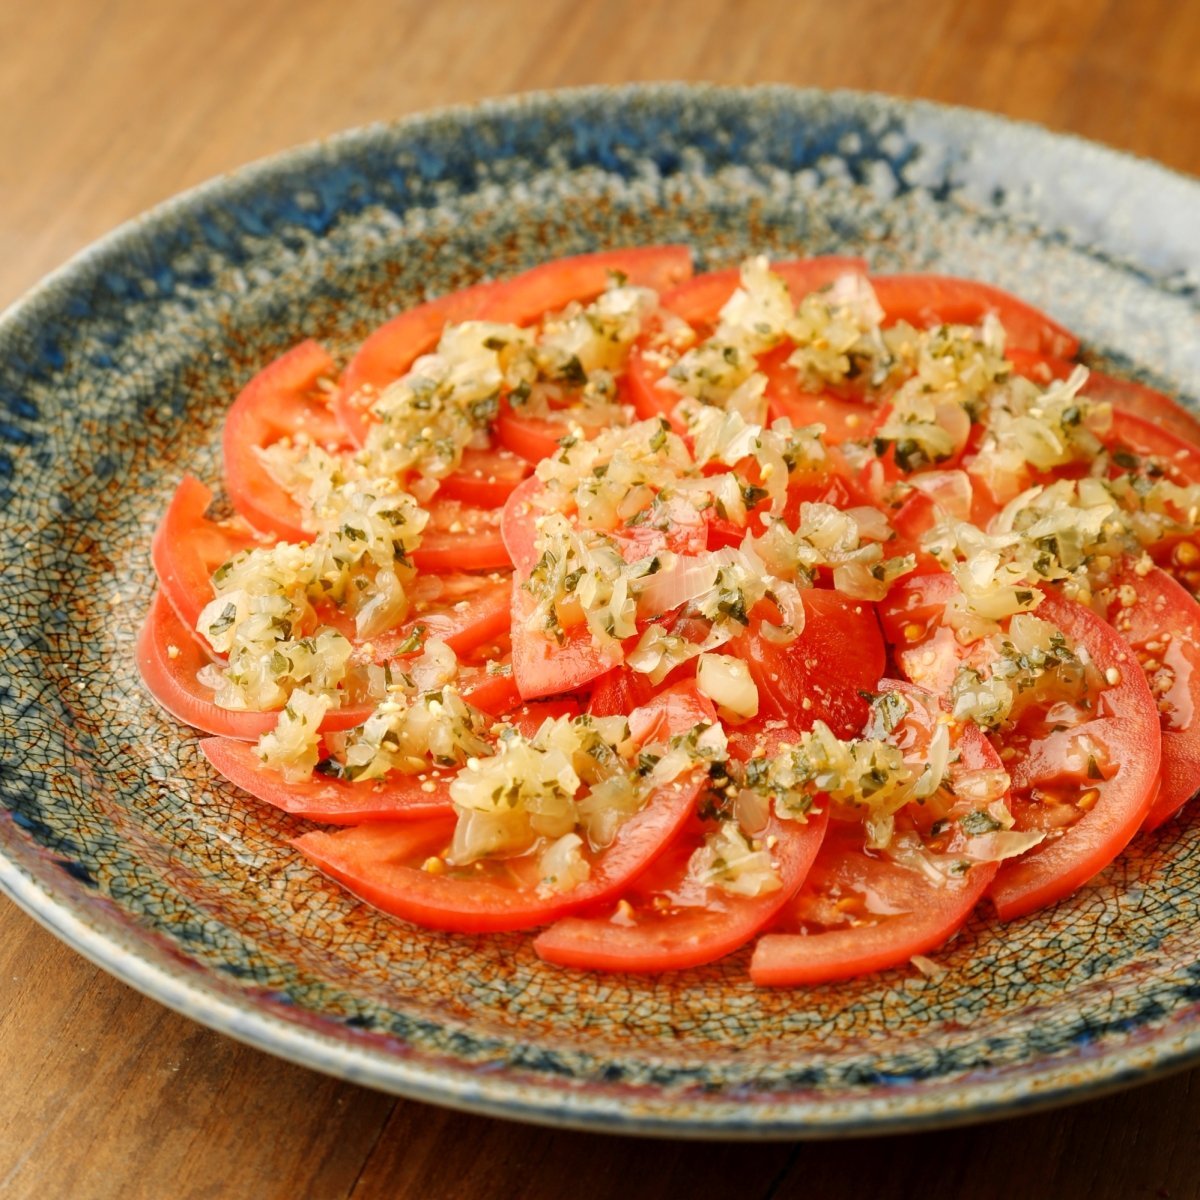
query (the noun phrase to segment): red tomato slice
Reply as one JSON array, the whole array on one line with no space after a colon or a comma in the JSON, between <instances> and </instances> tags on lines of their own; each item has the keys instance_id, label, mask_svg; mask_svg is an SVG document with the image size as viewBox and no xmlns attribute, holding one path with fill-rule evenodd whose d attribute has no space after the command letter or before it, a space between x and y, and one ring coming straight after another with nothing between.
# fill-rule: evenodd
<instances>
[{"instance_id":1,"label":"red tomato slice","mask_svg":"<svg viewBox=\"0 0 1200 1200\"><path fill-rule=\"evenodd\" d=\"M662 307L696 327L702 337L717 320L720 310L740 285L740 268L731 268L698 276L663 294L661 298ZM681 393L661 385L667 363L654 349L655 334L652 330L640 339L631 352L627 368L630 399L640 419L668 418L682 397ZM772 270L784 279L795 302L831 283L848 272L866 272L865 260L851 257L827 256L773 263ZM771 416L791 415L782 405ZM682 425L672 422L677 432L684 432ZM787 400L786 386L781 384L779 389ZM835 407L831 404L827 414L832 419ZM797 424L812 423L807 419Z\"/></svg>"},{"instance_id":2,"label":"red tomato slice","mask_svg":"<svg viewBox=\"0 0 1200 1200\"><path fill-rule=\"evenodd\" d=\"M315 774L311 780L289 783L277 772L264 766L250 743L222 737L203 739L199 746L212 765L224 777L259 800L294 816L335 825L349 825L384 820L420 820L453 813L448 787L456 772L433 770L416 775L391 774L385 779L358 783Z\"/></svg>"},{"instance_id":3,"label":"red tomato slice","mask_svg":"<svg viewBox=\"0 0 1200 1200\"><path fill-rule=\"evenodd\" d=\"M1039 310L996 287L980 282L932 274L872 275L871 281L889 324L904 320L919 328L946 323L974 324L989 312L995 313L1005 329L1011 347L1071 358L1079 352L1079 338Z\"/></svg>"},{"instance_id":4,"label":"red tomato slice","mask_svg":"<svg viewBox=\"0 0 1200 1200\"><path fill-rule=\"evenodd\" d=\"M443 479L439 488L439 495L485 508L502 506L510 494L530 473L530 468L525 459L502 447L488 450L466 449L459 470Z\"/></svg>"},{"instance_id":5,"label":"red tomato slice","mask_svg":"<svg viewBox=\"0 0 1200 1200\"><path fill-rule=\"evenodd\" d=\"M453 822L422 822L416 827L393 823L372 824L334 834L315 832L302 835L291 843L323 871L375 907L425 927L465 932L486 932L527 928L544 924L586 904L598 903L617 893L657 859L689 817L705 780L699 773L653 792L644 808L621 824L610 846L590 859L591 876L569 893L540 893L535 862L527 858L487 862L483 870L466 869L437 874L421 869L427 857L444 849L453 833Z\"/></svg>"},{"instance_id":6,"label":"red tomato slice","mask_svg":"<svg viewBox=\"0 0 1200 1200\"><path fill-rule=\"evenodd\" d=\"M143 682L155 700L170 715L206 733L243 740L253 740L276 727L279 711L245 711L224 709L213 703L211 690L199 684L196 673L212 660L190 636L163 593L159 591L155 595L137 641L136 659ZM371 706L355 706L330 710L320 728L327 731L343 730L362 723L370 713Z\"/></svg>"},{"instance_id":7,"label":"red tomato slice","mask_svg":"<svg viewBox=\"0 0 1200 1200\"><path fill-rule=\"evenodd\" d=\"M1200 446L1200 419L1188 408L1174 399L1141 383L1108 375L1089 369L1088 379L1082 389L1082 394L1099 401L1108 401L1115 407L1157 424L1196 446ZM1042 384L1067 378L1078 363L1054 356L1011 348L1007 353L1016 373Z\"/></svg>"},{"instance_id":8,"label":"red tomato slice","mask_svg":"<svg viewBox=\"0 0 1200 1200\"><path fill-rule=\"evenodd\" d=\"M703 842L703 830L677 840L653 868L638 878L623 899L628 907L600 916L568 916L538 936L533 947L541 959L564 966L595 970L650 973L681 969L715 961L745 944L777 915L804 882L826 832L827 812L811 813L806 823L771 816L760 836L773 842L772 858L780 884L777 890L753 898L722 893L688 878L688 861Z\"/></svg>"},{"instance_id":9,"label":"red tomato slice","mask_svg":"<svg viewBox=\"0 0 1200 1200\"><path fill-rule=\"evenodd\" d=\"M1127 561L1112 581L1117 593L1108 607L1106 618L1129 644L1145 672L1157 704L1162 734L1161 787L1144 824L1149 831L1159 827L1200 790L1200 604L1181 586L1157 567L1143 575ZM1119 593L1124 592L1133 603L1125 604Z\"/></svg>"},{"instance_id":10,"label":"red tomato slice","mask_svg":"<svg viewBox=\"0 0 1200 1200\"><path fill-rule=\"evenodd\" d=\"M860 734L869 706L860 693L872 691L884 670L886 654L873 603L851 599L829 589L806 589L801 592L806 615L803 632L792 643L776 644L762 634L763 621L753 615L748 631L730 643L730 651L745 659L759 692L759 716L780 718L798 730L808 730L816 719L825 721L839 738Z\"/></svg>"},{"instance_id":11,"label":"red tomato slice","mask_svg":"<svg viewBox=\"0 0 1200 1200\"><path fill-rule=\"evenodd\" d=\"M664 293L661 298L662 307L694 325L713 325L717 320L720 310L740 285L741 275L740 266L698 276ZM773 262L770 270L784 280L794 301L798 302L811 293L831 284L841 276L850 273L866 273L867 263L863 258L843 256L822 256L814 258Z\"/></svg>"},{"instance_id":12,"label":"red tomato slice","mask_svg":"<svg viewBox=\"0 0 1200 1200\"><path fill-rule=\"evenodd\" d=\"M207 644L196 630L201 611L215 597L211 579L213 571L240 551L263 543L254 531L239 518L220 521L210 521L205 515L212 502L212 491L188 474L181 481L163 518L153 536L151 547L152 560L159 583L180 620L192 636L207 648Z\"/></svg>"},{"instance_id":13,"label":"red tomato slice","mask_svg":"<svg viewBox=\"0 0 1200 1200\"><path fill-rule=\"evenodd\" d=\"M512 564L500 531L501 512L497 509L472 506L457 500L435 497L427 507L430 517L419 544L412 554L413 561L420 570L439 574L467 570L492 570L508 568Z\"/></svg>"},{"instance_id":14,"label":"red tomato slice","mask_svg":"<svg viewBox=\"0 0 1200 1200\"><path fill-rule=\"evenodd\" d=\"M560 441L572 432L567 422L528 414L514 409L506 402L502 406L496 422L495 433L498 442L508 451L530 464L535 464L558 451ZM599 427L583 425L584 435L589 437L597 433Z\"/></svg>"},{"instance_id":15,"label":"red tomato slice","mask_svg":"<svg viewBox=\"0 0 1200 1200\"><path fill-rule=\"evenodd\" d=\"M527 325L574 302L588 302L605 290L614 274L624 275L630 284L647 287L662 292L690 277L692 272L691 250L683 245L663 245L614 250L560 259L540 265L498 286L482 315L483 319L521 325Z\"/></svg>"},{"instance_id":16,"label":"red tomato slice","mask_svg":"<svg viewBox=\"0 0 1200 1200\"><path fill-rule=\"evenodd\" d=\"M1200 482L1200 446L1190 443L1153 419L1144 418L1122 410L1113 409L1111 428L1104 438L1105 445L1112 455L1115 467L1124 468L1125 464L1119 456L1126 453L1152 461L1163 470L1171 480L1182 485Z\"/></svg>"},{"instance_id":17,"label":"red tomato slice","mask_svg":"<svg viewBox=\"0 0 1200 1200\"><path fill-rule=\"evenodd\" d=\"M1043 827L1047 805L1042 801L1065 790L1073 800L1094 792L1089 806L1072 823L1016 860L1004 862L989 893L1002 920L1028 913L1067 895L1092 878L1121 852L1146 818L1157 791L1161 751L1158 710L1133 652L1109 625L1088 608L1049 593L1035 612L1064 633L1072 645L1085 649L1100 672L1115 671L1118 682L1100 692L1095 717L1080 709L1073 725L1057 712L1052 726L1031 713L1000 740L1019 756L1007 765L1013 780L1012 808L1017 830ZM941 622L940 611L958 589L952 575L917 576L897 586L883 606L883 622L890 639L898 631L904 649L895 651L896 661L906 676L940 694L948 685L965 650ZM1096 779L1090 771L1089 758L1103 759Z\"/></svg>"},{"instance_id":18,"label":"red tomato slice","mask_svg":"<svg viewBox=\"0 0 1200 1200\"><path fill-rule=\"evenodd\" d=\"M767 377L766 395L770 420L787 417L797 427L820 423L826 427L823 439L829 446L867 438L877 417L877 408L864 400L829 392L815 393L806 392L800 387L795 369L786 364L794 349L790 343L761 356L758 367Z\"/></svg>"},{"instance_id":19,"label":"red tomato slice","mask_svg":"<svg viewBox=\"0 0 1200 1200\"><path fill-rule=\"evenodd\" d=\"M455 575L444 576L436 582L442 586L418 604L416 614L398 628L376 636L370 640L368 654L365 646L360 648L359 657L376 662L419 654L426 640L433 637L444 642L461 658L508 631L510 622L511 582L507 574L495 576Z\"/></svg>"},{"instance_id":20,"label":"red tomato slice","mask_svg":"<svg viewBox=\"0 0 1200 1200\"><path fill-rule=\"evenodd\" d=\"M543 485L540 480L534 477L525 481L514 490L505 505L501 517L501 535L517 576L527 577L537 563L539 555L536 549L536 520L544 511L533 501L541 493Z\"/></svg>"},{"instance_id":21,"label":"red tomato slice","mask_svg":"<svg viewBox=\"0 0 1200 1200\"><path fill-rule=\"evenodd\" d=\"M627 715L637 707L648 702L654 691L654 685L642 674L622 665L602 676L595 681L588 704L588 712L595 716Z\"/></svg>"},{"instance_id":22,"label":"red tomato slice","mask_svg":"<svg viewBox=\"0 0 1200 1200\"><path fill-rule=\"evenodd\" d=\"M401 313L380 326L367 337L344 371L339 390L332 407L350 441L361 448L374 421L369 409L380 390L408 372L418 357L434 350L446 325L478 318L501 284L481 283L436 299Z\"/></svg>"},{"instance_id":23,"label":"red tomato slice","mask_svg":"<svg viewBox=\"0 0 1200 1200\"><path fill-rule=\"evenodd\" d=\"M780 923L783 931L764 934L756 945L750 967L751 980L759 986L791 986L832 982L900 965L943 944L962 925L995 875L995 864L976 865L956 885L937 887L916 871L864 852L862 827L833 822L801 892ZM852 913L851 924L834 924L834 914Z\"/></svg>"},{"instance_id":24,"label":"red tomato slice","mask_svg":"<svg viewBox=\"0 0 1200 1200\"><path fill-rule=\"evenodd\" d=\"M331 450L349 447L344 431L316 382L335 373L334 362L321 344L309 339L292 348L255 375L239 394L225 420L222 443L226 484L232 504L252 526L289 542L307 541L312 535L304 528L302 508L271 476L256 453L285 438L305 437Z\"/></svg>"},{"instance_id":25,"label":"red tomato slice","mask_svg":"<svg viewBox=\"0 0 1200 1200\"><path fill-rule=\"evenodd\" d=\"M937 886L920 873L865 850L862 825L833 821L807 878L794 901L784 911L775 930L760 939L751 962L751 977L757 985L782 986L830 982L895 966L941 945L962 925L998 870L995 863L978 864L947 886ZM914 706L896 734L905 739L919 739L914 745L927 745L938 706L935 696L905 684L884 680L879 690L902 692ZM955 747L966 770L1000 769L1001 759L975 725L962 726Z\"/></svg>"}]
</instances>

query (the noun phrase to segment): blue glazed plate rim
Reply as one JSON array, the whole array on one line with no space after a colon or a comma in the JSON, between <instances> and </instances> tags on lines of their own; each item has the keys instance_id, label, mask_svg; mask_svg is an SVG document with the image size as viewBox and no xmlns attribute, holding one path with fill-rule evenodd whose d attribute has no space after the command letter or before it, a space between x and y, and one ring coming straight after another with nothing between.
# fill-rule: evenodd
<instances>
[{"instance_id":1,"label":"blue glazed plate rim","mask_svg":"<svg viewBox=\"0 0 1200 1200\"><path fill-rule=\"evenodd\" d=\"M429 1065L345 1041L226 994L200 972L186 969L159 948L136 938L102 911L45 887L15 859L0 852L0 890L62 941L120 980L182 1014L249 1045L322 1072L412 1098L479 1113L593 1131L712 1138L819 1138L945 1127L1049 1107L1102 1094L1172 1073L1200 1061L1200 1009L1142 1043L1039 1064L1036 1060L998 1078L944 1084L906 1096L887 1094L840 1103L806 1099L747 1105L744 1117L713 1111L710 1105L673 1098L656 1112L654 1100L640 1100L635 1112L609 1095L437 1064ZM79 252L0 313L0 330L38 320L39 311L81 272L108 261L119 262L126 247L147 227L168 226L177 216L213 199L252 191L260 180L347 152L382 128L414 134L435 124L514 114L546 104L569 105L605 98L617 103L674 95L696 101L708 94L746 98L769 95L875 104L937 123L963 123L985 136L1015 136L1084 155L1114 170L1137 173L1148 185L1157 182L1200 192L1197 180L1159 164L1071 135L969 109L846 90L826 91L770 85L754 88L723 88L712 85L660 84L534 92L480 104L449 107L391 122L378 122L271 155L182 192L129 221Z\"/></svg>"}]
</instances>

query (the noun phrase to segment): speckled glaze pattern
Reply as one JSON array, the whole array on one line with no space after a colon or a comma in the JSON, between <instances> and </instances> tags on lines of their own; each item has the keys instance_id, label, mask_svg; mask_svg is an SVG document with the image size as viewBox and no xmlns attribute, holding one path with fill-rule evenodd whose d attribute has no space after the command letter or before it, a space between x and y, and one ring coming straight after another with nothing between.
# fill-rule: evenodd
<instances>
[{"instance_id":1,"label":"speckled glaze pattern","mask_svg":"<svg viewBox=\"0 0 1200 1200\"><path fill-rule=\"evenodd\" d=\"M0 321L0 886L52 930L119 977L197 1020L314 1068L415 1097L525 1119L613 1130L705 1136L826 1136L945 1124L1096 1093L1200 1058L1200 813L1139 841L1110 871L1065 903L1004 927L983 913L936 958L946 972L932 981L907 968L836 986L778 992L752 988L743 954L713 966L652 980L574 973L540 964L527 937L434 935L382 917L319 876L286 845L301 824L251 801L208 771L194 733L161 714L139 688L132 644L150 593L149 535L185 469L216 484L221 414L252 370L304 335L320 336L342 356L373 323L422 297L569 252L666 240L690 241L703 265L729 263L747 251L863 253L878 269L927 268L982 278L1016 290L1083 334L1095 357L1187 397L1200 397L1200 184L1098 147L978 114L853 94L664 86L534 96L367 129L278 157L205 186L126 226L47 280Z\"/></svg>"}]
</instances>

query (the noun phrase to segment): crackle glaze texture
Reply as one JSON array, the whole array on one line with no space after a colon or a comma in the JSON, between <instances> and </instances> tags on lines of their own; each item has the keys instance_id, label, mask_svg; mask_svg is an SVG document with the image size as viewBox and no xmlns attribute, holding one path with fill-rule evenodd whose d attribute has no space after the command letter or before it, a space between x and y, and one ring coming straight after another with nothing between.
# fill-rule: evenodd
<instances>
[{"instance_id":1,"label":"crackle glaze texture","mask_svg":"<svg viewBox=\"0 0 1200 1200\"><path fill-rule=\"evenodd\" d=\"M945 972L933 981L907 969L807 991L756 991L746 977L746 956L652 981L575 973L539 964L526 936L465 937L426 933L380 916L319 876L287 846L302 824L251 801L208 771L193 732L161 714L139 688L132 645L150 593L149 536L184 470L218 484L217 436L224 410L255 368L304 335L319 336L342 356L371 325L417 299L570 252L667 240L691 242L702 266L729 263L745 253L862 253L879 269L931 269L986 279L1017 291L1081 333L1095 358L1187 397L1200 397L1200 184L1097 147L976 114L849 94L666 87L536 96L364 130L282 156L208 185L127 226L48 280L0 321L0 885L51 929L117 975L198 1020L313 1067L405 1094L528 1119L631 1131L733 1136L815 1136L942 1124L1086 1094L1194 1060L1200 1053L1200 813L1141 840L1097 881L1063 904L1003 927L984 913L936 957Z\"/></svg>"}]
</instances>

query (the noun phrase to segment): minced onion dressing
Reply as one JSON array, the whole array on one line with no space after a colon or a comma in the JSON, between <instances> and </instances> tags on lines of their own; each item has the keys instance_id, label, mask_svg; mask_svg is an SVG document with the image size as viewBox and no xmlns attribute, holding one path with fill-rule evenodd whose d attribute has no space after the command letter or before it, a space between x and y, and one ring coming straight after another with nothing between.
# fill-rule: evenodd
<instances>
[{"instance_id":1,"label":"minced onion dressing","mask_svg":"<svg viewBox=\"0 0 1200 1200\"><path fill-rule=\"evenodd\" d=\"M443 767L459 769L450 790L459 822L446 858L453 865L536 851L544 889L567 892L588 878L590 861L660 785L701 766L718 778L715 828L688 868L693 878L731 894L758 895L780 886L762 830L769 802L780 819L801 820L825 797L836 818L863 821L869 845L945 882L970 864L1019 854L1041 836L1013 832L1005 774L959 770L948 722L998 728L1030 703L1104 686L1081 652L1035 614L1047 582L1084 601L1116 561L1171 533L1196 531L1200 488L1179 486L1137 465L1112 479L1101 437L1111 421L1110 406L1081 396L1087 369L1045 386L1012 375L999 322L989 315L977 326L888 326L868 279L851 273L797 303L764 258L750 259L708 338L660 308L656 293L616 278L598 300L547 317L536 330L476 320L446 327L435 350L369 399L374 421L362 450L340 455L310 444L281 443L259 453L271 474L301 505L310 540L244 551L219 568L197 628L224 661L201 672L218 705L232 709L282 709L276 728L259 741L261 761L291 781L321 770L355 782ZM931 499L937 519L922 546L953 574L962 592L945 613L959 640L975 648L951 685L952 708L916 762L888 740L903 698L878 700L863 737L839 740L820 721L794 744L741 765L729 757L722 727L700 727L664 746L633 748L621 719L549 719L530 737L493 722L459 695L454 651L431 638L415 661L363 665L346 635L325 620L332 609L351 620L360 641L395 626L408 616L427 504L468 448L486 448L501 403L564 423L560 451L538 464L537 560L525 585L534 600L530 628L553 640L575 625L654 684L694 657L699 688L731 726L758 713L758 692L742 661L718 651L748 625L750 609L767 598L781 618L763 634L786 644L803 630L803 592L823 569L845 595L875 601L916 566L913 555L889 555L890 511L918 490ZM757 357L788 341L797 384L814 392L851 383L865 390L864 415L886 407L869 440L835 448L853 467L889 451L912 479L889 485L872 465L877 507L806 502L785 518L789 480L820 475L831 453L822 428L767 420L766 381ZM677 432L664 420L634 420L617 387L633 343L648 333L645 357L666 372L660 386L678 393ZM621 536L640 526L666 533L709 514L742 536L718 551L630 553ZM959 830L936 854L896 820L915 801ZM364 724L346 734L319 735L325 712L349 700L375 704ZM973 481L1004 507L983 529L970 522ZM679 608L705 623L706 636L681 638L657 619ZM1034 472L1080 463L1079 478L1036 485ZM983 434L958 468L938 468L965 448L974 424Z\"/></svg>"}]
</instances>

